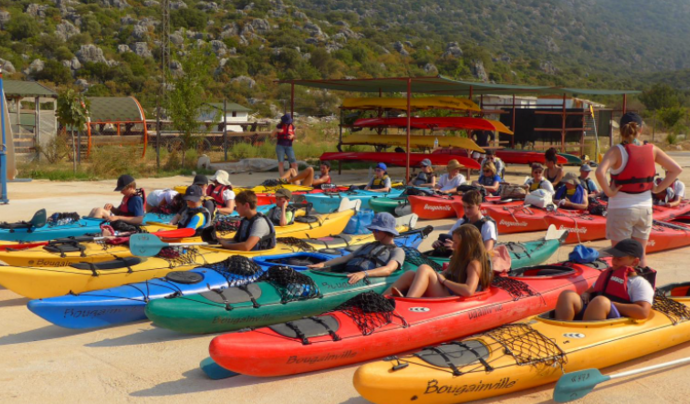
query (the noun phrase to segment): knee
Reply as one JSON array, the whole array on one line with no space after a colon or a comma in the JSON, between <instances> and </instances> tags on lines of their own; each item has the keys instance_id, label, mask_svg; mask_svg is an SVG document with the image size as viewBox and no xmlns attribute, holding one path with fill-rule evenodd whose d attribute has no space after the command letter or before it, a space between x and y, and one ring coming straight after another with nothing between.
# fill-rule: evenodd
<instances>
[{"instance_id":1,"label":"knee","mask_svg":"<svg viewBox=\"0 0 690 404\"><path fill-rule=\"evenodd\" d=\"M589 302L589 307L605 308L609 308L611 305L611 300L604 296L597 296Z\"/></svg>"},{"instance_id":2,"label":"knee","mask_svg":"<svg viewBox=\"0 0 690 404\"><path fill-rule=\"evenodd\" d=\"M423 264L418 267L417 272L421 274L428 274L436 272L430 266L426 264Z\"/></svg>"},{"instance_id":3,"label":"knee","mask_svg":"<svg viewBox=\"0 0 690 404\"><path fill-rule=\"evenodd\" d=\"M307 167L305 170L306 172L311 173L312 173L313 175L314 171L313 167Z\"/></svg>"},{"instance_id":4,"label":"knee","mask_svg":"<svg viewBox=\"0 0 690 404\"><path fill-rule=\"evenodd\" d=\"M559 304L566 303L571 303L576 301L580 299L580 296L574 291L570 290L562 292L559 296L558 301Z\"/></svg>"}]
</instances>

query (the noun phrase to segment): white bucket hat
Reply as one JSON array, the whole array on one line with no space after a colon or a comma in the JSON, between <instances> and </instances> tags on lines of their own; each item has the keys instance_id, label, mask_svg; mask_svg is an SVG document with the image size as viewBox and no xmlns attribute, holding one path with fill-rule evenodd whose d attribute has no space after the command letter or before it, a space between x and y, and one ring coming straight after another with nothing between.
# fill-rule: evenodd
<instances>
[{"instance_id":1,"label":"white bucket hat","mask_svg":"<svg viewBox=\"0 0 690 404\"><path fill-rule=\"evenodd\" d=\"M229 179L229 173L223 170L217 170L213 176L208 180L212 181L216 181L221 184L223 185L230 186L232 185Z\"/></svg>"}]
</instances>

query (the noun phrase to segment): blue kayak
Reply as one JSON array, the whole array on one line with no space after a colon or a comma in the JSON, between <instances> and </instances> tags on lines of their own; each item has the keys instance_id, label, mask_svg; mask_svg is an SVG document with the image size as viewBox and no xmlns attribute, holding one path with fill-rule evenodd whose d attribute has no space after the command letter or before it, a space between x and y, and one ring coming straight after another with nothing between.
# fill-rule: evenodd
<instances>
[{"instance_id":1,"label":"blue kayak","mask_svg":"<svg viewBox=\"0 0 690 404\"><path fill-rule=\"evenodd\" d=\"M340 203L343 198L347 198L350 200L361 200L361 204L360 209L371 209L369 205L369 200L373 197L387 197L392 198L400 196L403 190L394 189L389 192L385 193L368 191L364 190L359 190L340 192L308 193L303 195L307 201L313 205L313 209L319 213L330 213L338 210Z\"/></svg>"},{"instance_id":2,"label":"blue kayak","mask_svg":"<svg viewBox=\"0 0 690 404\"><path fill-rule=\"evenodd\" d=\"M300 252L296 253L261 257L261 261L253 261L241 256L233 256L223 262L202 267L187 271L177 271L169 273L166 277L139 283L129 284L119 287L51 298L30 300L27 306L30 311L48 321L65 328L80 329L108 326L146 319L144 309L148 301L173 296L198 294L213 289L221 289L246 285L254 282L270 267L276 265L288 265L297 270L307 270L305 265L330 260L336 256L322 253Z\"/></svg>"}]
</instances>

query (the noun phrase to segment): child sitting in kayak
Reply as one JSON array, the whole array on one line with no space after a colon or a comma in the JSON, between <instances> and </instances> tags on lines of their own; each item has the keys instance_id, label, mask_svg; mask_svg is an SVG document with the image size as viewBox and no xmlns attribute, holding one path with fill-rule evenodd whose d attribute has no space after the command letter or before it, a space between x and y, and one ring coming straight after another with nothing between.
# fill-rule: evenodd
<instances>
[{"instance_id":1,"label":"child sitting in kayak","mask_svg":"<svg viewBox=\"0 0 690 404\"><path fill-rule=\"evenodd\" d=\"M183 198L186 203L186 207L181 212L181 218L177 226L179 228L190 228L195 230L197 236L205 228L210 226L212 223L212 214L202 204L202 198L204 194L200 186L193 185L188 187Z\"/></svg>"},{"instance_id":2,"label":"child sitting in kayak","mask_svg":"<svg viewBox=\"0 0 690 404\"><path fill-rule=\"evenodd\" d=\"M482 200L480 193L476 191L468 191L462 195L462 202L464 210L464 216L456 222L447 234L440 235L438 240L433 243L432 247L440 253L434 256L444 256L443 251L453 251L453 239L452 235L456 229L465 224L471 224L479 229L485 248L488 252L492 252L498 236L496 224L490 217L483 217L480 207Z\"/></svg>"},{"instance_id":3,"label":"child sitting in kayak","mask_svg":"<svg viewBox=\"0 0 690 404\"><path fill-rule=\"evenodd\" d=\"M245 190L237 195L235 199L237 212L242 218L239 228L233 239L218 239L223 248L231 250L244 251L266 250L274 248L276 244L276 235L274 226L267 218L256 210L258 198L254 192L250 190Z\"/></svg>"},{"instance_id":4,"label":"child sitting in kayak","mask_svg":"<svg viewBox=\"0 0 690 404\"><path fill-rule=\"evenodd\" d=\"M567 209L574 209L585 210L589 207L588 198L584 189L580 184L577 177L574 173L567 173L560 182L564 185L556 191L554 198L554 203L559 207Z\"/></svg>"},{"instance_id":5,"label":"child sitting in kayak","mask_svg":"<svg viewBox=\"0 0 690 404\"><path fill-rule=\"evenodd\" d=\"M282 182L289 183L297 185L310 186L314 188L323 188L322 185L332 183L330 173L331 165L329 161L322 161L320 164L320 174L316 176L313 167L308 167L300 173L294 168L290 168L286 174L281 177Z\"/></svg>"},{"instance_id":6,"label":"child sitting in kayak","mask_svg":"<svg viewBox=\"0 0 690 404\"><path fill-rule=\"evenodd\" d=\"M531 167L532 171L531 170L532 177L526 180L523 186L529 193L538 189L543 189L552 194L554 194L554 190L553 186L550 181L549 181L543 177L544 171L544 167L539 163L533 163Z\"/></svg>"},{"instance_id":7,"label":"child sitting in kayak","mask_svg":"<svg viewBox=\"0 0 690 404\"><path fill-rule=\"evenodd\" d=\"M453 231L453 240L454 250L453 255L448 266L443 272L439 273L429 266L424 264L415 271L408 271L399 278L386 293L394 296L414 298L422 297L473 296L476 292L488 289L493 279L493 274L490 264L490 257L484 246L480 231L473 224L464 224ZM402 291L407 291L404 295Z\"/></svg>"},{"instance_id":8,"label":"child sitting in kayak","mask_svg":"<svg viewBox=\"0 0 690 404\"><path fill-rule=\"evenodd\" d=\"M643 277L638 275L636 269L643 255L643 247L639 242L633 239L627 239L619 242L614 246L604 251L613 256L612 267L601 273L595 284L580 296L575 291L563 291L559 297L555 313L556 319L566 321L579 320L592 321L625 317L636 319L645 319L649 317L654 297L654 290L651 284Z\"/></svg>"},{"instance_id":9,"label":"child sitting in kayak","mask_svg":"<svg viewBox=\"0 0 690 404\"><path fill-rule=\"evenodd\" d=\"M441 193L452 194L457 192L457 188L465 182L465 178L460 172L462 165L456 160L450 160L446 168L448 173L441 175L438 184L434 187Z\"/></svg>"},{"instance_id":10,"label":"child sitting in kayak","mask_svg":"<svg viewBox=\"0 0 690 404\"><path fill-rule=\"evenodd\" d=\"M368 277L386 277L402 267L405 260L405 251L394 244L394 237L399 235L396 226L395 218L388 212L376 213L371 225L366 228L372 231L376 241L365 245L356 250L352 254L336 258L332 260L309 266L314 269L335 266L344 265L344 272L348 273L348 284L354 284Z\"/></svg>"},{"instance_id":11,"label":"child sitting in kayak","mask_svg":"<svg viewBox=\"0 0 690 404\"><path fill-rule=\"evenodd\" d=\"M377 192L390 192L392 185L391 179L388 175L387 171L387 167L385 163L378 163L375 169L375 176L371 179L369 183L364 189L367 190Z\"/></svg>"},{"instance_id":12,"label":"child sitting in kayak","mask_svg":"<svg viewBox=\"0 0 690 404\"><path fill-rule=\"evenodd\" d=\"M496 156L494 150L488 149L490 150L486 150L485 158L481 162L482 167L489 162L494 163L496 170L496 174L500 176L500 178L504 178L505 172L505 164L500 158Z\"/></svg>"},{"instance_id":13,"label":"child sitting in kayak","mask_svg":"<svg viewBox=\"0 0 690 404\"><path fill-rule=\"evenodd\" d=\"M229 178L229 173L223 170L217 170L213 176L207 180L211 182L211 184L207 184L204 190L205 194L213 199L216 205L217 212L224 215L229 215L233 213L235 208L235 199L236 195L233 190L231 182Z\"/></svg>"},{"instance_id":14,"label":"child sitting in kayak","mask_svg":"<svg viewBox=\"0 0 690 404\"><path fill-rule=\"evenodd\" d=\"M653 194L653 201L654 205L660 206L675 207L679 205L685 196L685 185L680 180L676 179L673 184L666 189L656 194ZM660 184L663 180L663 178L657 178L655 181L655 185Z\"/></svg>"},{"instance_id":15,"label":"child sitting in kayak","mask_svg":"<svg viewBox=\"0 0 690 404\"><path fill-rule=\"evenodd\" d=\"M422 187L433 188L436 184L436 176L431 162L428 158L421 161L421 170L414 179L412 179L408 182L408 186Z\"/></svg>"},{"instance_id":16,"label":"child sitting in kayak","mask_svg":"<svg viewBox=\"0 0 690 404\"><path fill-rule=\"evenodd\" d=\"M182 209L183 195L181 195L176 191L169 189L163 189L161 190L155 190L148 194L146 200L145 209L146 213L161 213L166 214L177 213Z\"/></svg>"},{"instance_id":17,"label":"child sitting in kayak","mask_svg":"<svg viewBox=\"0 0 690 404\"><path fill-rule=\"evenodd\" d=\"M214 219L217 212L217 204L215 200L212 196L208 196L209 181L207 177L201 174L198 174L194 177L192 186L198 186L202 191L202 199L201 197L202 206L208 210L211 214L212 220ZM173 225L177 225L181 218L181 211L174 216L170 223Z\"/></svg>"},{"instance_id":18,"label":"child sitting in kayak","mask_svg":"<svg viewBox=\"0 0 690 404\"><path fill-rule=\"evenodd\" d=\"M275 206L268 211L266 215L273 224L275 226L285 226L294 223L294 207L289 205L290 200L292 196L290 191L284 188L278 188L275 193L276 202Z\"/></svg>"},{"instance_id":19,"label":"child sitting in kayak","mask_svg":"<svg viewBox=\"0 0 690 404\"><path fill-rule=\"evenodd\" d=\"M561 181L565 174L563 169L558 163L558 154L557 149L552 147L545 152L545 160L546 168L544 174L545 178L551 183L554 189L559 189L562 185Z\"/></svg>"},{"instance_id":20,"label":"child sitting in kayak","mask_svg":"<svg viewBox=\"0 0 690 404\"><path fill-rule=\"evenodd\" d=\"M483 187L487 192L487 194L494 195L498 195L500 186L501 178L496 171L496 166L492 162L488 162L482 165L482 173L477 181L473 181L473 185Z\"/></svg>"},{"instance_id":21,"label":"child sitting in kayak","mask_svg":"<svg viewBox=\"0 0 690 404\"><path fill-rule=\"evenodd\" d=\"M580 183L588 195L594 197L598 195L600 191L598 187L594 181L589 177L592 170L589 164L586 163L581 166L580 171L580 175L578 179Z\"/></svg>"},{"instance_id":22,"label":"child sitting in kayak","mask_svg":"<svg viewBox=\"0 0 690 404\"><path fill-rule=\"evenodd\" d=\"M129 175L123 175L118 178L117 185L114 191L118 191L124 196L119 206L115 207L109 203L102 208L94 208L87 217L97 218L109 221L115 221L119 220L126 223L139 225L143 223L143 219L145 214L144 206L145 193L143 189L137 189L135 179Z\"/></svg>"}]
</instances>

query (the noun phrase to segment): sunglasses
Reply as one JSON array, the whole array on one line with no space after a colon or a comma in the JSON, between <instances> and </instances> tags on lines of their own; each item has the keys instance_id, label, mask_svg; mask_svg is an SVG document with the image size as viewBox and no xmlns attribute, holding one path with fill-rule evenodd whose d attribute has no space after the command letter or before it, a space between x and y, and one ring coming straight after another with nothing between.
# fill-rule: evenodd
<instances>
[{"instance_id":1,"label":"sunglasses","mask_svg":"<svg viewBox=\"0 0 690 404\"><path fill-rule=\"evenodd\" d=\"M537 173L539 174L543 173L543 170L536 170L534 171L533 172L533 173Z\"/></svg>"}]
</instances>

